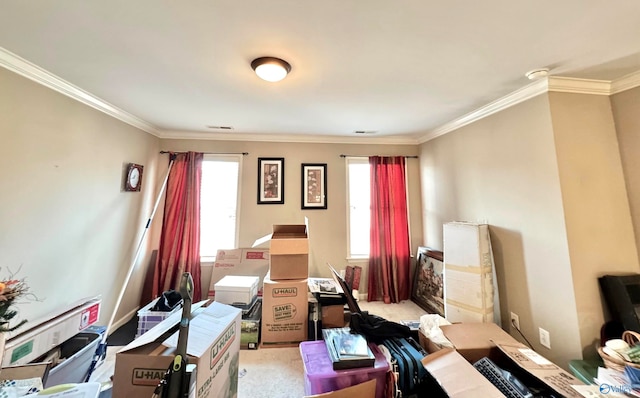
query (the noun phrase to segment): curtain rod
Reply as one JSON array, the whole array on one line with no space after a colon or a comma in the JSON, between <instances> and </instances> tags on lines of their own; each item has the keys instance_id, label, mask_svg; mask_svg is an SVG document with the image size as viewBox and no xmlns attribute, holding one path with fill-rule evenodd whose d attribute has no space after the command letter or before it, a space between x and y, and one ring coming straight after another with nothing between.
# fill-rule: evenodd
<instances>
[{"instance_id":1,"label":"curtain rod","mask_svg":"<svg viewBox=\"0 0 640 398\"><path fill-rule=\"evenodd\" d=\"M340 157L344 158L345 157L362 157L379 156L383 156L381 155L356 155L340 154ZM416 155L404 155L406 156L398 155L385 155L385 157L397 156L401 156L407 158L416 158L417 160L418 156Z\"/></svg>"},{"instance_id":2,"label":"curtain rod","mask_svg":"<svg viewBox=\"0 0 640 398\"><path fill-rule=\"evenodd\" d=\"M248 155L248 152L232 153L221 153L207 152L203 152L203 154L207 154L226 155L241 154L245 156ZM160 151L160 154L174 153L175 154L183 154L188 152L182 152L164 151Z\"/></svg>"}]
</instances>

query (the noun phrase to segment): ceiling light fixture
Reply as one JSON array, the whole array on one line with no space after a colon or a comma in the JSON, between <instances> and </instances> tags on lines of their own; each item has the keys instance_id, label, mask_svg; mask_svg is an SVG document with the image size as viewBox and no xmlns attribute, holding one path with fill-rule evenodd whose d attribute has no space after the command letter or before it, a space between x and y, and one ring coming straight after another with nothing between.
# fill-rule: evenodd
<instances>
[{"instance_id":1,"label":"ceiling light fixture","mask_svg":"<svg viewBox=\"0 0 640 398\"><path fill-rule=\"evenodd\" d=\"M252 68L258 76L264 80L271 82L276 82L284 79L291 70L291 65L285 61L281 59L273 57L261 57L253 60L251 63Z\"/></svg>"},{"instance_id":2,"label":"ceiling light fixture","mask_svg":"<svg viewBox=\"0 0 640 398\"><path fill-rule=\"evenodd\" d=\"M542 68L540 69L536 69L528 72L524 75L530 80L537 80L548 76L549 74L549 69L547 68Z\"/></svg>"}]
</instances>

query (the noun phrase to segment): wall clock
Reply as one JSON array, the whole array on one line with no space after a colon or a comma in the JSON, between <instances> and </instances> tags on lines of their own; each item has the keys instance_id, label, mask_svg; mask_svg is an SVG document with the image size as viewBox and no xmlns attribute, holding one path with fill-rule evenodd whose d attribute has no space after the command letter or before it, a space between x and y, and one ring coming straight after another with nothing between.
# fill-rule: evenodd
<instances>
[{"instance_id":1,"label":"wall clock","mask_svg":"<svg viewBox=\"0 0 640 398\"><path fill-rule=\"evenodd\" d=\"M142 179L143 166L138 164L130 163L127 168L124 187L125 191L140 191Z\"/></svg>"}]
</instances>

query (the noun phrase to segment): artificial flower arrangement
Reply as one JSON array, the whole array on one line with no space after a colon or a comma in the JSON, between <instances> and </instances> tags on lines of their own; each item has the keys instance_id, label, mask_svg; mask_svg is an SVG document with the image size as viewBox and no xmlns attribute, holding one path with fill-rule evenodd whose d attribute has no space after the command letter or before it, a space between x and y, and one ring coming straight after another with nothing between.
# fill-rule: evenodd
<instances>
[{"instance_id":1,"label":"artificial flower arrangement","mask_svg":"<svg viewBox=\"0 0 640 398\"><path fill-rule=\"evenodd\" d=\"M25 319L21 320L16 324L12 326L10 324L11 320L19 313L14 307L18 298L33 296L29 292L29 288L24 279L14 279L15 275L11 274L9 278L5 280L0 280L0 333L13 331L25 324L28 321Z\"/></svg>"}]
</instances>

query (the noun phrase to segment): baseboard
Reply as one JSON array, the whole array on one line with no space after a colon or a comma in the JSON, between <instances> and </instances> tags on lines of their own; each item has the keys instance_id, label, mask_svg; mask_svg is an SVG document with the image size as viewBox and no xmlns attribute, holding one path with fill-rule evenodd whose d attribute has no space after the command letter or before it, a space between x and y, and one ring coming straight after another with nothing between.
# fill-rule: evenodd
<instances>
[{"instance_id":1,"label":"baseboard","mask_svg":"<svg viewBox=\"0 0 640 398\"><path fill-rule=\"evenodd\" d=\"M133 310L129 312L123 317L118 320L118 321L114 322L109 331L109 335L110 334L125 324L135 315L137 315L137 311L141 308L138 306L133 309Z\"/></svg>"}]
</instances>

